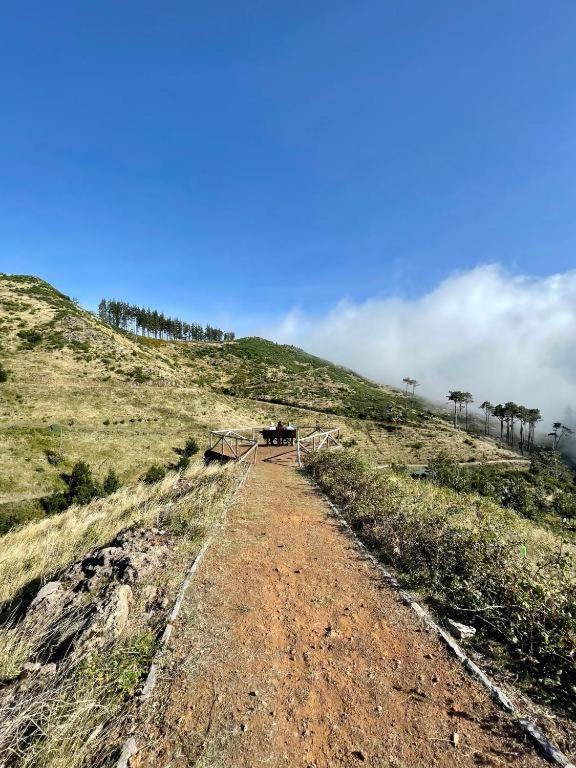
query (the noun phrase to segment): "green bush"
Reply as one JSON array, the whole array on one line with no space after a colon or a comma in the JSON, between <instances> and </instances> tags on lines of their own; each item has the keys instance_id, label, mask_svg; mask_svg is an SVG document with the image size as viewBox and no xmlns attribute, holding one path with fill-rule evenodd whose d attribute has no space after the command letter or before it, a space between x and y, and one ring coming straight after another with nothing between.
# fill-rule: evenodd
<instances>
[{"instance_id":1,"label":"green bush","mask_svg":"<svg viewBox=\"0 0 576 768\"><path fill-rule=\"evenodd\" d=\"M109 495L113 493L121 487L121 483L117 475L112 468L108 473L103 482L102 487L103 495Z\"/></svg>"},{"instance_id":2,"label":"green bush","mask_svg":"<svg viewBox=\"0 0 576 768\"><path fill-rule=\"evenodd\" d=\"M190 459L187 455L183 455L179 460L176 465L176 469L180 471L184 471L185 470L189 467L190 463Z\"/></svg>"},{"instance_id":3,"label":"green bush","mask_svg":"<svg viewBox=\"0 0 576 768\"><path fill-rule=\"evenodd\" d=\"M5 383L8 379L8 372L0 362L0 383Z\"/></svg>"},{"instance_id":4,"label":"green bush","mask_svg":"<svg viewBox=\"0 0 576 768\"><path fill-rule=\"evenodd\" d=\"M199 447L195 438L191 437L186 442L185 446L183 450L183 456L190 457L198 453Z\"/></svg>"},{"instance_id":5,"label":"green bush","mask_svg":"<svg viewBox=\"0 0 576 768\"><path fill-rule=\"evenodd\" d=\"M86 504L98 496L108 495L116 491L121 486L120 481L114 470L110 470L101 487L94 481L90 467L85 461L79 461L74 465L70 474L65 474L61 476L68 488L64 491L58 491L42 500L42 505L46 514L55 514L64 510L73 504L82 505Z\"/></svg>"},{"instance_id":6,"label":"green bush","mask_svg":"<svg viewBox=\"0 0 576 768\"><path fill-rule=\"evenodd\" d=\"M567 466L563 464L560 456L549 449L537 449L531 458L531 464L529 472L503 466L495 466L484 463L468 468L462 467L454 460L443 454L438 455L430 461L427 470L427 478L439 487L445 487L460 492L475 492L492 499L506 507L513 509L525 517L559 526L563 520L572 520L576 506L576 484Z\"/></svg>"},{"instance_id":7,"label":"green bush","mask_svg":"<svg viewBox=\"0 0 576 768\"><path fill-rule=\"evenodd\" d=\"M145 371L142 366L135 366L132 370L128 372L127 376L137 383L143 384L151 380L151 375Z\"/></svg>"},{"instance_id":8,"label":"green bush","mask_svg":"<svg viewBox=\"0 0 576 768\"><path fill-rule=\"evenodd\" d=\"M537 695L576 715L576 586L573 563L567 555L546 548L537 537L530 539L527 525L514 513L478 496L460 494L419 481L369 468L363 460L347 451L312 455L306 458L306 468L322 488L340 507L352 526L383 560L397 568L404 583L426 592L437 610L477 627L483 651L495 642L522 682ZM447 470L445 465L436 467L436 472Z\"/></svg>"},{"instance_id":9,"label":"green bush","mask_svg":"<svg viewBox=\"0 0 576 768\"><path fill-rule=\"evenodd\" d=\"M152 465L147 471L143 477L143 481L147 484L153 484L160 481L165 477L166 473L166 469L158 465Z\"/></svg>"},{"instance_id":10,"label":"green bush","mask_svg":"<svg viewBox=\"0 0 576 768\"><path fill-rule=\"evenodd\" d=\"M39 331L35 329L29 329L25 330L22 330L17 333L18 337L19 337L23 340L31 347L35 346L41 342L43 337Z\"/></svg>"},{"instance_id":11,"label":"green bush","mask_svg":"<svg viewBox=\"0 0 576 768\"><path fill-rule=\"evenodd\" d=\"M73 467L71 474L64 478L68 486L68 491L67 495L69 504L86 504L98 495L98 489L93 479L91 470L89 465L83 461L78 461Z\"/></svg>"}]
</instances>

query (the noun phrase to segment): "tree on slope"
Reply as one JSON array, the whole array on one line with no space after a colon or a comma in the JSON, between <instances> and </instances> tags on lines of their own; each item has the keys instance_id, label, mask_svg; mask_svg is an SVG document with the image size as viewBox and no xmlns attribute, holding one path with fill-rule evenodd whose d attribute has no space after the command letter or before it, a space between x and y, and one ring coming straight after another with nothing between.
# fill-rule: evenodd
<instances>
[{"instance_id":1,"label":"tree on slope","mask_svg":"<svg viewBox=\"0 0 576 768\"><path fill-rule=\"evenodd\" d=\"M539 408L529 408L527 417L528 425L528 431L527 446L530 451L534 449L534 445L535 429L536 424L542 420L542 417Z\"/></svg>"},{"instance_id":2,"label":"tree on slope","mask_svg":"<svg viewBox=\"0 0 576 768\"><path fill-rule=\"evenodd\" d=\"M474 402L472 394L469 392L462 392L461 395L461 406L464 405L465 409L465 427L468 431L468 405Z\"/></svg>"},{"instance_id":3,"label":"tree on slope","mask_svg":"<svg viewBox=\"0 0 576 768\"><path fill-rule=\"evenodd\" d=\"M492 414L500 421L500 440L503 441L505 414L504 406L501 404L497 404L499 405L494 406L492 410Z\"/></svg>"},{"instance_id":4,"label":"tree on slope","mask_svg":"<svg viewBox=\"0 0 576 768\"><path fill-rule=\"evenodd\" d=\"M479 407L480 409L484 411L485 417L485 425L484 432L487 436L489 433L489 423L490 415L492 415L494 406L489 401L485 400Z\"/></svg>"},{"instance_id":5,"label":"tree on slope","mask_svg":"<svg viewBox=\"0 0 576 768\"><path fill-rule=\"evenodd\" d=\"M408 386L412 383L412 379L411 378L407 376L408 377L404 377L402 381L405 383L405 392L407 395L408 390Z\"/></svg>"},{"instance_id":6,"label":"tree on slope","mask_svg":"<svg viewBox=\"0 0 576 768\"><path fill-rule=\"evenodd\" d=\"M417 380L413 379L411 379L412 393L413 397L415 394L415 388L419 386L420 386L420 384Z\"/></svg>"},{"instance_id":7,"label":"tree on slope","mask_svg":"<svg viewBox=\"0 0 576 768\"><path fill-rule=\"evenodd\" d=\"M453 402L454 406L454 424L455 428L458 428L458 411L461 410L461 406L463 394L464 393L458 390L450 391L447 397L449 401Z\"/></svg>"},{"instance_id":8,"label":"tree on slope","mask_svg":"<svg viewBox=\"0 0 576 768\"><path fill-rule=\"evenodd\" d=\"M554 451L556 451L563 439L572 435L573 434L573 430L560 422L554 422L552 432L547 436L552 437L552 446Z\"/></svg>"},{"instance_id":9,"label":"tree on slope","mask_svg":"<svg viewBox=\"0 0 576 768\"><path fill-rule=\"evenodd\" d=\"M511 446L514 446L514 431L515 423L519 413L519 406L515 403L509 400L504 407L506 412L507 418L507 435L508 441Z\"/></svg>"}]
</instances>

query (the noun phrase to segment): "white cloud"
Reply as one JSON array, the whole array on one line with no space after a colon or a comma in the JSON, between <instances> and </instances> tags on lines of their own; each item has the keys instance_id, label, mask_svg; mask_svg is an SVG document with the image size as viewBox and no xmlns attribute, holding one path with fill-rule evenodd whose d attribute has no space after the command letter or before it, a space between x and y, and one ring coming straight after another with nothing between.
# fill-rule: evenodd
<instances>
[{"instance_id":1,"label":"white cloud","mask_svg":"<svg viewBox=\"0 0 576 768\"><path fill-rule=\"evenodd\" d=\"M448 278L426 295L417 299L392 298L367 301L361 304L342 302L323 317L313 317L294 311L267 334L279 341L298 345L313 353L348 366L377 381L402 386L402 378L407 375L421 381L420 393L432 399L444 400L448 389L469 390L479 405L485 398L497 403L511 400L532 407L540 407L547 422L563 417L567 408L576 408L576 271L535 279L510 275L498 266L484 266Z\"/></svg>"}]
</instances>

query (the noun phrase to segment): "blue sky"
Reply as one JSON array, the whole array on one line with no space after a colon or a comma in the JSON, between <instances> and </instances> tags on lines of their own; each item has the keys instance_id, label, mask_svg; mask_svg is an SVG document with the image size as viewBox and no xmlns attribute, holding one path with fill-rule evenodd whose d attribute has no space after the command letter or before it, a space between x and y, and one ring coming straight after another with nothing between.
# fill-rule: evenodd
<instances>
[{"instance_id":1,"label":"blue sky","mask_svg":"<svg viewBox=\"0 0 576 768\"><path fill-rule=\"evenodd\" d=\"M263 316L279 317L297 306L309 315L326 313L342 299L357 302L394 296L417 300L453 273L496 262L512 273L539 277L573 268L576 249L576 5L575 1L489 0L481 2L409 0L202 2L87 2L21 2L4 5L0 35L0 271L38 274L91 307L103 296L115 296L175 312L190 319L218 321L242 329Z\"/></svg>"}]
</instances>

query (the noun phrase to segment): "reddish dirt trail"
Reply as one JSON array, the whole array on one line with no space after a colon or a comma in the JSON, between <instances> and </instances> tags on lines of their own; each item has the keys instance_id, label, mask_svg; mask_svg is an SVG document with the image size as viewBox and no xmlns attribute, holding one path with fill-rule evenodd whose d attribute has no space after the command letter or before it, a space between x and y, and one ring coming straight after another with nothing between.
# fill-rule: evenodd
<instances>
[{"instance_id":1,"label":"reddish dirt trail","mask_svg":"<svg viewBox=\"0 0 576 768\"><path fill-rule=\"evenodd\" d=\"M475 766L545 766L479 686L449 657L443 647L381 581L377 571L358 552L331 517L324 501L293 467L283 466L286 456L277 464L258 462L224 530L205 558L188 598L170 655L168 672L156 693L147 742L134 762L137 766L251 768L256 766L349 767L362 765L392 768Z\"/></svg>"}]
</instances>

